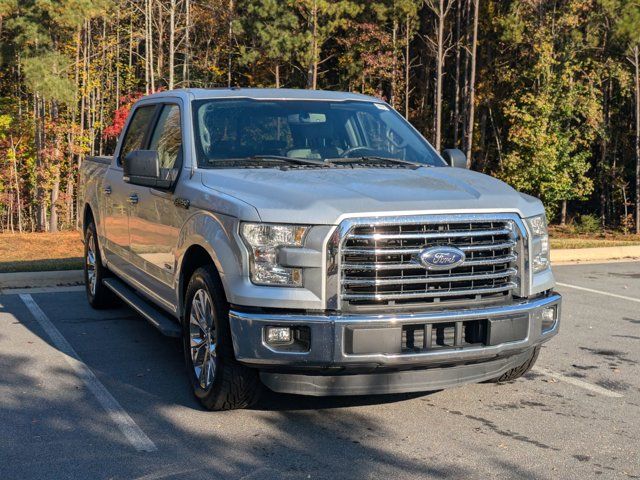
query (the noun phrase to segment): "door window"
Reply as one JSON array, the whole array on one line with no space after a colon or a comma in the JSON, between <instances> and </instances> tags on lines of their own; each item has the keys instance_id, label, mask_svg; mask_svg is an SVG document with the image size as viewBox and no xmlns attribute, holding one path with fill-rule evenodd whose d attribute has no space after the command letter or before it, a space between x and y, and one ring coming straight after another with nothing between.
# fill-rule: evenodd
<instances>
[{"instance_id":1,"label":"door window","mask_svg":"<svg viewBox=\"0 0 640 480\"><path fill-rule=\"evenodd\" d=\"M160 178L172 181L176 179L180 167L182 154L182 143L181 120L180 109L178 105L168 104L163 106L162 111L160 115L155 129L151 138L149 149L157 151L160 169Z\"/></svg>"},{"instance_id":2,"label":"door window","mask_svg":"<svg viewBox=\"0 0 640 480\"><path fill-rule=\"evenodd\" d=\"M124 138L119 158L121 166L123 165L127 154L135 150L143 149L146 135L149 125L152 121L156 106L154 105L150 105L137 108L134 113Z\"/></svg>"}]
</instances>

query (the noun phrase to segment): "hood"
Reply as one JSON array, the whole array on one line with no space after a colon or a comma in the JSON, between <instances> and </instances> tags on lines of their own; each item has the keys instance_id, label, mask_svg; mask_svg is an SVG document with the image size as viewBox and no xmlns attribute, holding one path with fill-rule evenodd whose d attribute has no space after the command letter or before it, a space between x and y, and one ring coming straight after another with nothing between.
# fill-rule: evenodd
<instances>
[{"instance_id":1,"label":"hood","mask_svg":"<svg viewBox=\"0 0 640 480\"><path fill-rule=\"evenodd\" d=\"M414 170L408 169L377 168L301 169L282 170L278 169L229 169L201 170L203 184L209 188L247 203L255 207L262 222L312 224L338 224L344 217L406 214L482 212L487 211L516 212L525 217L544 212L541 201L529 196L521 194L503 182L487 175L467 170L448 167L428 167Z\"/></svg>"}]
</instances>

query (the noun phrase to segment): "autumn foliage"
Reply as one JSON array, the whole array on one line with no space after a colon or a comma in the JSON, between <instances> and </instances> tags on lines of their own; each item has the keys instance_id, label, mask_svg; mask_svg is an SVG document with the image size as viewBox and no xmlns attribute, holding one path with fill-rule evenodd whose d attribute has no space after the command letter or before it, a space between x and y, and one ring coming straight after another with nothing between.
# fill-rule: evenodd
<instances>
[{"instance_id":1,"label":"autumn foliage","mask_svg":"<svg viewBox=\"0 0 640 480\"><path fill-rule=\"evenodd\" d=\"M444 148L457 147L468 153L472 168L500 178L526 193L541 197L553 222L593 215L602 226L624 229L640 228L640 6L636 0L558 0L553 2L505 0L121 0L0 1L0 221L0 231L36 231L74 228L79 213L76 206L78 169L86 155L109 155L124 125L132 104L144 94L170 88L282 87L354 91L380 97L409 119L426 138Z\"/></svg>"}]
</instances>

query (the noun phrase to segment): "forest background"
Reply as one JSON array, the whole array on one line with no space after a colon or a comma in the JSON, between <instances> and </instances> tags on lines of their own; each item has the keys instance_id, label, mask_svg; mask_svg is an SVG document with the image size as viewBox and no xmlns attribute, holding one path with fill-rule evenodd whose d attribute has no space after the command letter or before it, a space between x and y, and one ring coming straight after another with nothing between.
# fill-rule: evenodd
<instances>
[{"instance_id":1,"label":"forest background","mask_svg":"<svg viewBox=\"0 0 640 480\"><path fill-rule=\"evenodd\" d=\"M551 222L574 223L587 230L610 229L640 233L640 0L45 0L0 0L0 232L72 230L76 223L75 197L78 169L86 155L110 154L132 103L145 93L172 88L253 87L307 88L361 92L382 98L411 121L438 150L455 147L465 151L471 168L500 178L520 190L542 198Z\"/></svg>"}]
</instances>

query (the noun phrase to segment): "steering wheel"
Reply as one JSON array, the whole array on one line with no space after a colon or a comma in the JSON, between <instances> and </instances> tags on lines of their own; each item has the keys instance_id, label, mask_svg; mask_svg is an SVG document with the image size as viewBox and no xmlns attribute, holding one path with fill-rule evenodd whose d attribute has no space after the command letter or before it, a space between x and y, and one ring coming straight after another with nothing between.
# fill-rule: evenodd
<instances>
[{"instance_id":1,"label":"steering wheel","mask_svg":"<svg viewBox=\"0 0 640 480\"><path fill-rule=\"evenodd\" d=\"M353 153L358 153L357 157L358 156L379 155L378 151L365 146L356 146L358 147L353 147L346 150L339 156L342 158L351 158Z\"/></svg>"}]
</instances>

